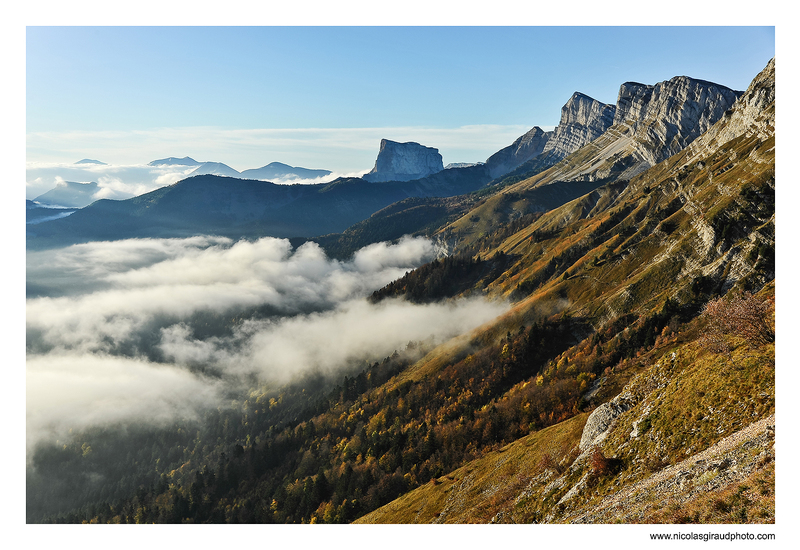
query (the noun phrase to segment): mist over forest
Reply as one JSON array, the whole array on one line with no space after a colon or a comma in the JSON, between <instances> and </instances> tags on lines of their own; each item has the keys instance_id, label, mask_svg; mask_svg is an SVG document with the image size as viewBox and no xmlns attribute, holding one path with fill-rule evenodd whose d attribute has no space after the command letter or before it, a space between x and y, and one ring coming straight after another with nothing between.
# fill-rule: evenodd
<instances>
[{"instance_id":1,"label":"mist over forest","mask_svg":"<svg viewBox=\"0 0 800 550\"><path fill-rule=\"evenodd\" d=\"M287 240L271 238L235 242L226 238L200 236L182 239L135 239L112 242L93 242L60 249L27 253L26 345L27 365L27 439L29 455L37 445L62 443L79 430L112 425L160 425L177 420L199 418L204 409L223 406L258 383L286 383L307 372L331 375L387 356L415 341L441 342L475 328L502 313L507 306L476 299L418 306L398 299L369 304L365 296L433 258L438 254L431 240L405 237L395 244L377 243L361 249L348 261L330 260L316 243L307 243L294 250Z\"/></svg>"},{"instance_id":2,"label":"mist over forest","mask_svg":"<svg viewBox=\"0 0 800 550\"><path fill-rule=\"evenodd\" d=\"M402 93L412 112L395 133L384 107L402 114L403 102L383 94L374 110L358 96L376 91L381 77L334 86L239 86L254 94L262 111L265 92L321 91L330 102L344 98L371 122L295 130L244 129L224 112L225 127L171 128L148 133L65 132L29 130L29 154L64 159L44 148L48 141L85 149L75 164L27 162L25 521L30 524L638 524L652 535L657 524L776 524L776 372L776 218L774 29L708 29L637 29L627 42L647 45L640 60L587 73L584 52L594 44L622 44L618 29L559 29L553 37L495 29L497 59L513 62L489 75L455 70L480 86L440 82L445 104L474 118L455 130L439 130L437 101L418 101L419 85ZM196 158L228 158L226 142L245 155L267 155L269 139L310 158L324 147L333 156L372 147L362 137L381 132L373 170L347 176L275 163L241 172L224 164L170 156L144 165L111 165L113 150L149 157L163 136L181 137ZM281 41L296 53L298 43L329 70L358 58L342 52L375 54L351 30L334 40ZM555 73L533 67L531 82L506 77L534 58L506 54L566 41L580 54L574 67L553 54ZM716 69L731 62L742 72L748 63L738 51L713 62L720 43L746 44L749 56L770 58L745 88L731 89ZM31 27L31 69L73 43ZM475 43L485 59L489 42L435 30L436 51L456 51L459 59ZM494 152L444 166L455 132ZM460 103L461 89L497 92L499 80L506 97L474 104L502 106L502 117ZM543 92L564 97L531 127L521 109L546 102ZM439 63L408 80L435 92L443 64ZM210 90L207 77L197 86L180 85L181 112L203 113L184 92ZM491 136L503 121L525 124L499 149ZM249 65L265 62L269 49L251 48L219 57L227 71L236 55L255 54ZM98 108L76 109L72 100L62 112L112 123ZM57 110L44 117L43 104L29 109L43 129L59 118ZM395 49L405 59L412 50L389 47L377 52L387 68ZM424 34L416 29L406 38L415 45ZM150 92L131 96L145 106ZM366 60L352 65L361 78ZM636 72L642 65L666 74ZM107 146L89 147L101 134Z\"/></svg>"}]
</instances>

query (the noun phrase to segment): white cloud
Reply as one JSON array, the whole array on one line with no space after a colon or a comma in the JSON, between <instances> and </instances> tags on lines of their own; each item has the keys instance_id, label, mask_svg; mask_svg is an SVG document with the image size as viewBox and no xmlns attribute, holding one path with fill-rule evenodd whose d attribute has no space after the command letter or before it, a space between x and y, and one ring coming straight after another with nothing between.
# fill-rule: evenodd
<instances>
[{"instance_id":1,"label":"white cloud","mask_svg":"<svg viewBox=\"0 0 800 550\"><path fill-rule=\"evenodd\" d=\"M376 243L358 251L350 261L330 260L314 242L293 249L286 240L266 238L251 242L211 237L194 237L185 239L139 239L81 244L54 251L28 252L27 285L40 293L26 300L29 442L57 437L70 427L82 428L100 422L147 420L152 422L192 413L204 403L213 403L221 384L239 389L243 375L281 381L309 369L331 371L367 360L377 360L415 340L445 340L472 329L505 311L506 305L475 300L421 306L394 300L371 306L363 297L437 255L430 240L406 237L396 244ZM222 329L197 333L194 313L222 322ZM191 373L216 372L221 378L211 380ZM265 308L269 311L254 317L252 308Z\"/></svg>"},{"instance_id":2,"label":"white cloud","mask_svg":"<svg viewBox=\"0 0 800 550\"><path fill-rule=\"evenodd\" d=\"M201 377L171 365L157 364L134 358L117 357L98 354L51 354L43 356L28 356L26 363L26 403L27 445L29 449L39 441L65 439L71 430L77 431L93 426L104 426L133 421L149 424L162 424L178 417L194 418L199 410L206 406L219 403L218 390L221 382Z\"/></svg>"},{"instance_id":3,"label":"white cloud","mask_svg":"<svg viewBox=\"0 0 800 550\"><path fill-rule=\"evenodd\" d=\"M340 177L359 177L373 168L382 138L400 142L414 141L440 150L446 165L452 162L481 162L531 129L522 125L473 125L454 128L409 127L264 129L229 129L209 127L162 128L142 131L100 131L36 132L27 134L28 160L26 167L26 195L30 200L52 189L58 181L97 182L100 187L97 198L123 199L139 195L176 182L187 177L196 167L168 166L151 167L143 163L170 155L175 151L190 151L194 160L222 162L240 171L260 167L275 161L306 168L332 170L329 176L305 180L290 177L275 179L273 183L283 184L300 183L307 184L328 182ZM90 157L109 163L105 165L75 164L73 160L87 156L87 151L91 151Z\"/></svg>"},{"instance_id":4,"label":"white cloud","mask_svg":"<svg viewBox=\"0 0 800 550\"><path fill-rule=\"evenodd\" d=\"M66 180L83 183L96 182L99 188L95 198L125 199L142 194L184 179L191 170L184 167L152 167L144 165L128 165L124 166L104 165L77 165L69 163L41 163L29 162L26 167L26 198L32 199L60 185L66 185Z\"/></svg>"},{"instance_id":5,"label":"white cloud","mask_svg":"<svg viewBox=\"0 0 800 550\"><path fill-rule=\"evenodd\" d=\"M240 367L254 371L265 377L285 381L297 372L311 368L331 372L350 362L372 360L389 355L395 350L403 347L410 341L432 340L439 343L471 330L503 313L507 309L504 304L490 302L480 299L474 299L440 304L418 305L399 300L387 301L372 305L363 300L352 300L342 304L336 310L283 319L279 322L254 322L254 326L246 327L251 333L245 354L240 355Z\"/></svg>"}]
</instances>

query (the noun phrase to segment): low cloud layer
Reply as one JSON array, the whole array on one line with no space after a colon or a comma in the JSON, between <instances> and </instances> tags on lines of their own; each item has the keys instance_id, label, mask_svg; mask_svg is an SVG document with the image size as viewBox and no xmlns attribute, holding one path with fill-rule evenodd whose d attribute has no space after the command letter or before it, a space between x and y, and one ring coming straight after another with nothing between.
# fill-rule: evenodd
<instances>
[{"instance_id":1,"label":"low cloud layer","mask_svg":"<svg viewBox=\"0 0 800 550\"><path fill-rule=\"evenodd\" d=\"M163 329L159 346L164 355L176 364L189 366L202 365L223 369L228 373L246 374L255 373L262 379L285 382L298 373L309 370L331 373L345 365L376 360L404 347L409 342L428 340L441 342L464 333L492 319L506 310L502 305L481 300L465 300L448 304L415 305L401 300L387 301L374 306L363 300L349 300L331 311L301 315L277 320L253 320L243 323L231 338L193 339L188 328L179 324Z\"/></svg>"},{"instance_id":2,"label":"low cloud layer","mask_svg":"<svg viewBox=\"0 0 800 550\"><path fill-rule=\"evenodd\" d=\"M412 341L431 339L444 341L488 321L504 311L505 305L478 300L421 306L394 300L371 306L363 297L437 255L430 240L406 238L396 244L378 243L359 250L350 261L330 260L314 242L292 249L287 240L266 238L251 242L208 237L180 239L141 239L83 244L54 251L28 252L26 319L28 389L28 444L64 436L65 430L118 421L159 422L167 418L190 416L202 406L216 405L221 389L241 388L242 380L283 381L310 369L331 372L353 364L380 359Z\"/></svg>"},{"instance_id":3,"label":"low cloud layer","mask_svg":"<svg viewBox=\"0 0 800 550\"><path fill-rule=\"evenodd\" d=\"M121 200L137 196L184 179L195 167L175 166L154 167L143 165L112 165L49 163L29 163L26 167L26 198L32 200L56 187L66 181L85 183L95 182L99 185L93 200L110 199Z\"/></svg>"},{"instance_id":4,"label":"low cloud layer","mask_svg":"<svg viewBox=\"0 0 800 550\"><path fill-rule=\"evenodd\" d=\"M529 130L529 125L496 125L487 124L444 128L411 126L407 127L323 128L268 128L232 129L213 127L180 127L130 131L99 131L33 132L26 135L28 164L27 168L28 198L33 198L32 187L40 188L58 174L68 181L98 181L97 173L115 177L127 184L138 182L157 187L174 183L174 167L162 167L157 170L141 164L170 155L181 157L187 153L197 160L222 162L239 171L260 167L274 161L312 169L326 169L334 172L328 181L336 177L362 175L373 167L383 138L401 142L411 141L438 148L446 165L455 162L482 162ZM115 167L111 166L62 164L57 166L43 163L54 160L74 162L87 156L105 162L129 165ZM40 194L50 189L53 185L41 190ZM283 181L274 183L295 183Z\"/></svg>"},{"instance_id":5,"label":"low cloud layer","mask_svg":"<svg viewBox=\"0 0 800 550\"><path fill-rule=\"evenodd\" d=\"M179 157L185 153L164 153L168 151L191 151L192 158L201 161L222 162L239 171L257 168L274 161L307 168L332 170L329 176L314 179L280 178L272 181L278 184L308 184L329 182L339 177L359 177L373 168L382 138L403 142L412 141L440 149L445 165L460 162L482 162L529 130L526 125L470 125L451 128L409 127L257 129L227 129L212 127L182 127L140 131L110 131L36 132L27 134L26 198L32 199L54 188L58 179L75 182L98 182L99 188L96 198L126 199L175 183L188 176L196 167L174 166L147 166L145 162L172 154ZM110 164L75 164L71 162L51 162L51 160L79 159L88 156Z\"/></svg>"},{"instance_id":6,"label":"low cloud layer","mask_svg":"<svg viewBox=\"0 0 800 550\"><path fill-rule=\"evenodd\" d=\"M202 408L219 401L220 381L202 377L171 365L153 363L141 359L111 356L100 354L66 354L54 353L45 355L28 355L26 369L26 397L27 443L29 450L35 443L64 441L71 430L75 432L94 426L104 426L134 420L152 425L167 423L176 418L194 418Z\"/></svg>"},{"instance_id":7,"label":"low cloud layer","mask_svg":"<svg viewBox=\"0 0 800 550\"><path fill-rule=\"evenodd\" d=\"M197 166L166 165L162 166L130 165L73 164L63 163L29 163L26 168L26 198L32 200L67 181L84 183L93 182L98 183L98 191L93 195L92 200L106 199L122 200L137 196L173 184L190 176ZM292 184L296 183L307 184L326 183L338 177L354 177L362 175L365 171L354 173L333 173L327 176L311 179L300 179L293 177L273 179L271 183L282 184Z\"/></svg>"}]
</instances>

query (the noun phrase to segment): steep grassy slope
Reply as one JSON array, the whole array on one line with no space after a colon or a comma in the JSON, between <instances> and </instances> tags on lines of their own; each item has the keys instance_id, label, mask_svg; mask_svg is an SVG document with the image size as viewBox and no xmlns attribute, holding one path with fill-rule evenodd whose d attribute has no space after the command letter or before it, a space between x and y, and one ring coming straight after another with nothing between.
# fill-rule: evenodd
<instances>
[{"instance_id":1,"label":"steep grassy slope","mask_svg":"<svg viewBox=\"0 0 800 550\"><path fill-rule=\"evenodd\" d=\"M534 476L548 465L558 465L578 445L588 414L584 413L569 420L526 436L506 446L496 450L445 475L435 479L356 521L355 523L487 523L503 509L513 502L531 482Z\"/></svg>"},{"instance_id":2,"label":"steep grassy slope","mask_svg":"<svg viewBox=\"0 0 800 550\"><path fill-rule=\"evenodd\" d=\"M749 523L774 522L774 409L775 405L774 344L753 346L740 338L730 337L730 353L710 353L700 341L705 322L699 319L636 358L640 371L611 403L613 412L594 423L583 414L515 441L419 488L361 518L358 523L608 522ZM615 375L611 371L597 381L600 387ZM768 299L775 290L771 287L762 293Z\"/></svg>"},{"instance_id":3,"label":"steep grassy slope","mask_svg":"<svg viewBox=\"0 0 800 550\"><path fill-rule=\"evenodd\" d=\"M520 297L529 296L531 301L560 297L569 301L573 311L599 320L617 317L624 311L645 313L671 297L684 303L693 280L703 277L703 283L726 291L737 282L758 288L774 276L774 190L775 180L774 101L761 107L761 116L754 124L765 129L756 133L742 130L723 146L705 147L702 141L628 181L611 182L548 213L499 242L489 231L509 219L509 211L523 212L530 206L529 193L558 184L542 185L549 171L502 191L440 232L439 237L456 251L475 251L481 259L503 254L513 259L508 271L485 288L488 295ZM591 144L564 161L572 162L595 145ZM723 119L713 135L730 123Z\"/></svg>"},{"instance_id":4,"label":"steep grassy slope","mask_svg":"<svg viewBox=\"0 0 800 550\"><path fill-rule=\"evenodd\" d=\"M537 474L514 479L499 473L504 459L488 456L453 473L450 479L468 481L427 485L364 518L365 522L444 521L550 521L775 521L771 441L763 425L736 445L708 453L717 460L665 470L774 412L774 344L754 348L736 341L730 354L708 353L708 342L699 340L704 321L697 317L706 301L721 294L763 289L767 300L774 298L774 71L772 64L756 80L737 108L695 145L629 180L612 182L547 213L510 235L505 231L488 232L496 220L506 220L509 203L547 179L546 173L506 189L440 233L456 251L474 251L478 260L502 257L511 265L494 281L479 283L486 294L518 300L516 307L487 334L500 334L544 307L570 314L575 345L563 352L535 377L512 388L496 401L526 407L525 383L546 386L571 375L582 388L575 410L604 403L625 388L628 410L593 458L586 447L577 463L568 453L542 460ZM637 506L614 508L600 500L623 487L630 487L664 469L655 493L644 491ZM420 362L401 376L411 381L434 375L447 361ZM747 475L759 483L761 497L748 493L753 487L740 484ZM448 507L455 498L476 503L456 513ZM564 162L580 164L592 153L582 150ZM753 98L760 101L757 115L742 114L751 108ZM711 490L722 491L716 500L698 496ZM655 504L667 486L672 500ZM678 511L686 502L692 512L682 517ZM515 207L522 212L529 205L523 197ZM631 435L641 422L645 436ZM405 506L414 507L419 514L411 519ZM726 471L731 462L739 465L732 474ZM695 421L688 433L684 428L686 420Z\"/></svg>"}]
</instances>

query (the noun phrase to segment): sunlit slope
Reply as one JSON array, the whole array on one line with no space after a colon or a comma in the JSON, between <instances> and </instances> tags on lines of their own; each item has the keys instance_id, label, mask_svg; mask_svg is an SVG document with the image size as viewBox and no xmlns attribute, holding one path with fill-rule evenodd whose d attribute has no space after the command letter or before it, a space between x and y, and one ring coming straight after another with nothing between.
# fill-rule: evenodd
<instances>
[{"instance_id":1,"label":"sunlit slope","mask_svg":"<svg viewBox=\"0 0 800 550\"><path fill-rule=\"evenodd\" d=\"M729 337L730 353L709 351L702 340L705 324L701 318L687 325L682 331L660 340L653 348L634 359L638 372L612 401L591 415L582 414L527 436L471 462L416 489L360 519L356 523L617 523L771 523L775 521L774 488L775 375L774 344L755 344L737 337ZM608 370L597 382L601 387L611 382L618 373ZM768 301L774 298L774 285L769 285L759 296Z\"/></svg>"},{"instance_id":2,"label":"sunlit slope","mask_svg":"<svg viewBox=\"0 0 800 550\"><path fill-rule=\"evenodd\" d=\"M741 102L757 96L762 99L755 117L746 114L742 104L691 147L628 181L610 183L541 216L521 228L509 233L509 225L486 220L484 237L455 246L455 251L505 266L493 280L483 278L473 287L463 289L464 294L482 293L514 302L511 311L462 344L436 350L398 376L399 381L419 380L465 358L477 344L494 342L520 326L561 312L570 315L573 344L595 331L608 330L618 321L631 327L658 318L659 329L678 309L686 319L697 315L706 301L734 287L757 290L774 278L774 185L774 94L759 92L774 86L774 80L758 78ZM503 192L486 201L513 207L514 194ZM400 289L415 283L413 274L392 284ZM720 136L734 137L720 146ZM483 211L476 210L466 216L480 217ZM736 123L748 116L748 124Z\"/></svg>"},{"instance_id":3,"label":"sunlit slope","mask_svg":"<svg viewBox=\"0 0 800 550\"><path fill-rule=\"evenodd\" d=\"M487 295L517 301L511 312L500 320L492 333L503 335L507 328L565 310L597 330L613 319L627 315L646 316L659 311L668 299L687 306L698 299L698 292L722 293L736 285L756 289L774 278L774 139L754 135L738 137L710 155L682 153L636 177L628 184L620 182L607 185L541 216L538 220L495 243L491 235L476 244L477 256L488 260L503 256L508 266L493 280L480 283ZM431 373L431 364L420 365L420 372Z\"/></svg>"},{"instance_id":4,"label":"sunlit slope","mask_svg":"<svg viewBox=\"0 0 800 550\"><path fill-rule=\"evenodd\" d=\"M568 189L571 196L560 204L607 183L628 180L684 149L716 123L730 114L730 108L742 94L716 84L686 77L677 77L651 87L629 82L621 85L614 124L598 137L545 170L504 188L502 192L452 224L441 235L454 246L472 243L485 236L489 222L503 223L530 212L546 210L555 206L554 199ZM772 63L765 71L775 73Z\"/></svg>"},{"instance_id":5,"label":"sunlit slope","mask_svg":"<svg viewBox=\"0 0 800 550\"><path fill-rule=\"evenodd\" d=\"M503 235L501 241L491 234L493 215L486 215L489 199L480 209L469 213L445 231L452 235L458 225L468 222L481 229L482 238L474 236L455 244L455 250L470 250L487 259L501 253L511 257L514 264L485 290L491 295L519 298L528 294L534 299L558 295L593 317L610 316L679 295L682 288L698 277L711 277L725 289L741 278L754 277L762 284L773 276L769 266L774 245L774 96L752 123L759 131L738 127L735 137L721 145L708 143L732 134L728 129L737 122L737 114L725 118L694 145L628 181L612 182L545 214L513 234ZM537 186L536 179L516 185L490 199L495 210L524 210L524 186Z\"/></svg>"},{"instance_id":6,"label":"sunlit slope","mask_svg":"<svg viewBox=\"0 0 800 550\"><path fill-rule=\"evenodd\" d=\"M377 510L359 519L354 523L488 523L495 514L526 487L534 473L547 458L567 456L573 448L577 447L588 414L582 414L562 423L529 435L447 474L425 484Z\"/></svg>"},{"instance_id":7,"label":"sunlit slope","mask_svg":"<svg viewBox=\"0 0 800 550\"><path fill-rule=\"evenodd\" d=\"M511 341L516 327L540 316L556 314L574 344L541 368L538 375L515 385L494 402L498 409L526 410L542 389L567 384L582 388L570 416L579 416L537 432L420 487L359 520L374 523L437 522L625 522L774 522L774 468L770 417L774 412L774 346L729 338L730 352L711 351L701 337L707 331L701 308L709 300L733 290L758 291L767 304L774 299L775 210L774 67L770 64L731 112L684 151L628 180L610 182L511 231L487 217L480 234L454 243L454 249L486 261L504 261L508 266L494 281L480 283L486 294L515 301L513 309L455 353L439 349L402 373L397 379L421 381L447 369L450 363L465 364L464 356L482 342ZM581 406L601 406L613 398L620 420L600 443L600 458L593 459L588 448L570 449L582 437L562 435L579 423ZM482 204L523 207L510 188ZM540 449L525 451L547 433L553 446L546 456ZM621 503L611 496L620 489L637 497ZM489 209L467 213L476 225Z\"/></svg>"},{"instance_id":8,"label":"sunlit slope","mask_svg":"<svg viewBox=\"0 0 800 550\"><path fill-rule=\"evenodd\" d=\"M774 247L774 136L765 140L752 136L738 138L710 156L680 154L631 181L627 188L617 183L606 186L551 212L482 254L491 255L501 252L518 258L516 264L487 288L490 294L509 295L514 292L538 295L558 293L575 305L586 308L600 297L613 317L615 310L627 310L651 302L665 292L672 296L698 276L711 277L726 289L742 277L753 276L764 282L771 277L767 264L760 272L756 267L760 258L766 262L769 248ZM731 162L731 158L744 159L739 162Z\"/></svg>"}]
</instances>

